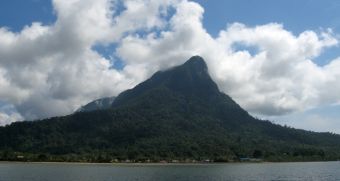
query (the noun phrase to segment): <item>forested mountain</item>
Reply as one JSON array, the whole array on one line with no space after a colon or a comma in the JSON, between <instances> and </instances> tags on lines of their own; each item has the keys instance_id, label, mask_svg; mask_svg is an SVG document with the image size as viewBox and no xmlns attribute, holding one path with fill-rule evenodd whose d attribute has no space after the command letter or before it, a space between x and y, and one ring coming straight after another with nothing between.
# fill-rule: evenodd
<instances>
[{"instance_id":1,"label":"forested mountain","mask_svg":"<svg viewBox=\"0 0 340 181\"><path fill-rule=\"evenodd\" d=\"M256 119L249 114L227 95L219 91L218 87L209 75L207 66L202 58L195 55L182 65L163 71L156 72L152 77L133 88L125 91L118 95L109 109L80 112L67 116L29 122L19 122L0 128L0 159L5 160L58 161L72 161L105 162L124 160L145 161L176 160L185 161L192 160L237 161L247 158L258 158L269 161L287 161L336 160L340 158L340 135L325 133L318 133L285 127L266 121Z\"/></svg>"}]
</instances>

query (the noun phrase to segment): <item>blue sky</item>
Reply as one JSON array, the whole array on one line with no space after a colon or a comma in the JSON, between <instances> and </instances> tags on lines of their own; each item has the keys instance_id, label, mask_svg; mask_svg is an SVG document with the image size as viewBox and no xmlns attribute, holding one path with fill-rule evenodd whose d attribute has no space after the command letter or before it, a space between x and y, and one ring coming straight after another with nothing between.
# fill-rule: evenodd
<instances>
[{"instance_id":1,"label":"blue sky","mask_svg":"<svg viewBox=\"0 0 340 181\"><path fill-rule=\"evenodd\" d=\"M340 26L339 19L339 12L340 2L332 0L314 1L316 0L301 0L297 1L293 0L278 0L274 1L270 0L260 0L256 1L248 0L237 0L219 1L197 0L200 4L204 6L206 10L204 20L206 27L211 33L215 34L226 25L222 22L241 22L250 25L254 25L265 24L271 22L283 23L287 29L295 33L299 33L308 29L316 30L320 28L332 28L335 30L339 30Z\"/></svg>"},{"instance_id":2,"label":"blue sky","mask_svg":"<svg viewBox=\"0 0 340 181\"><path fill-rule=\"evenodd\" d=\"M335 36L339 37L340 31L340 1L330 0L317 1L313 0L231 0L222 1L214 0L196 0L204 9L203 25L210 35L217 37L220 31L226 29L227 25L235 22L239 22L249 26L263 25L273 22L283 24L285 29L294 33L294 35L299 35L302 31L311 30L319 32L325 31L328 27L332 29ZM32 22L41 22L45 25L52 25L56 20L56 16L51 1L45 0L9 0L0 2L0 27L6 27L13 32L20 32L24 26L31 25ZM313 117L324 118L328 120L333 120L333 125L340 116L340 106L325 105L315 109L283 116L273 117L269 117L279 121L279 122L297 127L319 131L325 131L330 128L318 129L318 127L308 127L306 122L310 115L318 115ZM318 57L314 59L315 63L321 66L328 64L333 59L340 56L340 48L337 46L328 49ZM92 47L97 51L107 58L111 57L116 45L112 43L109 47ZM116 62L115 65L117 69L122 69L124 65L115 57ZM241 47L240 48L248 49L249 52L256 51L251 47ZM0 100L0 108L6 105L5 101ZM330 131L340 133L340 127Z\"/></svg>"},{"instance_id":3,"label":"blue sky","mask_svg":"<svg viewBox=\"0 0 340 181\"><path fill-rule=\"evenodd\" d=\"M17 32L21 30L24 26L29 25L33 22L42 22L45 24L52 24L56 18L53 12L52 2L48 0L24 0L26 1L18 0L7 0L1 2L0 11L0 25L1 27L5 26L10 28L12 30Z\"/></svg>"}]
</instances>

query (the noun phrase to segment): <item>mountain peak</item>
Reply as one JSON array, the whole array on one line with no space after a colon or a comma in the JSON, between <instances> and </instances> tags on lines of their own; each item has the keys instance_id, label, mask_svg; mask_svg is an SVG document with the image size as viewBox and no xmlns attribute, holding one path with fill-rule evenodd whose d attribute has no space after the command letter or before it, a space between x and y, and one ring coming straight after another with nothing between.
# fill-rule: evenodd
<instances>
[{"instance_id":1,"label":"mountain peak","mask_svg":"<svg viewBox=\"0 0 340 181\"><path fill-rule=\"evenodd\" d=\"M193 56L182 65L179 67L186 67L186 68L191 70L192 73L202 76L209 76L208 69L207 65L203 58L199 56Z\"/></svg>"},{"instance_id":2,"label":"mountain peak","mask_svg":"<svg viewBox=\"0 0 340 181\"><path fill-rule=\"evenodd\" d=\"M206 63L203 58L197 55L195 56L193 56L183 64L187 66L192 66L198 68L207 69L207 67Z\"/></svg>"},{"instance_id":3,"label":"mountain peak","mask_svg":"<svg viewBox=\"0 0 340 181\"><path fill-rule=\"evenodd\" d=\"M153 90L157 89L158 90L162 89L163 90L165 89L174 93L179 94L185 96L193 96L203 98L201 99L215 97L220 94L220 92L215 82L211 78L208 72L208 68L203 58L199 56L193 56L183 64L164 71L160 71L154 74L152 77L138 85L132 89L123 92L118 96L113 105L118 105L124 102L128 102L135 98Z\"/></svg>"}]
</instances>

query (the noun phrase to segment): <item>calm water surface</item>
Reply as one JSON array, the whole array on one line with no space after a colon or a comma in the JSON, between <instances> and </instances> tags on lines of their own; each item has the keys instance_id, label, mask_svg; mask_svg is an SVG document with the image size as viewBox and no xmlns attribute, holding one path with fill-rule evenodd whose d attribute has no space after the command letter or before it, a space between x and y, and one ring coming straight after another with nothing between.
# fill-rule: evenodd
<instances>
[{"instance_id":1,"label":"calm water surface","mask_svg":"<svg viewBox=\"0 0 340 181\"><path fill-rule=\"evenodd\" d=\"M340 180L340 162L309 162L307 163L237 163L219 164L185 165L121 165L99 164L80 164L58 163L0 163L0 181L109 181L113 180L126 181L145 181L149 180L162 181L171 181L175 180L184 181L197 181L210 180L214 181L225 180L233 180L237 181L250 180L293 180L300 181L324 180L329 181L336 180Z\"/></svg>"}]
</instances>

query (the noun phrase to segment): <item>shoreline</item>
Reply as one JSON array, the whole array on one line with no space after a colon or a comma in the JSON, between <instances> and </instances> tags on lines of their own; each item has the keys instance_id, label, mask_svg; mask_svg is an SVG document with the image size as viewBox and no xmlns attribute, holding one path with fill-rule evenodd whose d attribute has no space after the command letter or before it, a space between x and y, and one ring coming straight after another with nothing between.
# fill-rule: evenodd
<instances>
[{"instance_id":1,"label":"shoreline","mask_svg":"<svg viewBox=\"0 0 340 181\"><path fill-rule=\"evenodd\" d=\"M6 163L15 164L59 164L80 165L101 165L122 166L158 166L185 165L212 165L233 164L258 164L279 163L304 163L333 162L340 162L340 161L293 161L273 162L268 161L258 162L212 162L206 163L202 162L192 163L181 162L175 163L170 163L172 162L166 163L153 162L147 163L145 162L141 163L137 163L133 162L129 163L120 162L116 163L112 163L90 162L50 162L20 161L0 161L0 164Z\"/></svg>"}]
</instances>

